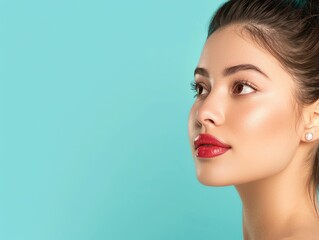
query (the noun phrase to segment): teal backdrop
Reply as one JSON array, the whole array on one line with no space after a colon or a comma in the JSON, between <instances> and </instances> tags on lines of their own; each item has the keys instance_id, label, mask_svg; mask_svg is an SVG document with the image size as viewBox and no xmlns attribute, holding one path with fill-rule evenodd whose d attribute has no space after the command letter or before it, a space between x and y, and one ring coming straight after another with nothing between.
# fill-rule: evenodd
<instances>
[{"instance_id":1,"label":"teal backdrop","mask_svg":"<svg viewBox=\"0 0 319 240\"><path fill-rule=\"evenodd\" d=\"M198 0L152 0L120 1L98 0L0 0L0 239L11 240L102 240L171 240L242 239L241 208L239 197L233 187L218 188L203 186L197 181L188 141L187 124L189 110L194 100L190 85L203 46L210 17L223 1Z\"/></svg>"}]
</instances>

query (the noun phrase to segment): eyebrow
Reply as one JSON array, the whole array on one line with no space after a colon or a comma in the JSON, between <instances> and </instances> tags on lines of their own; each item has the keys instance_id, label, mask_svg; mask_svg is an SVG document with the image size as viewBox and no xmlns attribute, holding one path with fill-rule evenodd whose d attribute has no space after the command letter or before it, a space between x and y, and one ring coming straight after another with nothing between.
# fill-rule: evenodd
<instances>
[{"instance_id":1,"label":"eyebrow","mask_svg":"<svg viewBox=\"0 0 319 240\"><path fill-rule=\"evenodd\" d=\"M197 74L201 75L205 77L209 78L209 74L207 70L204 68L196 67L196 69L194 71L194 76Z\"/></svg>"},{"instance_id":2,"label":"eyebrow","mask_svg":"<svg viewBox=\"0 0 319 240\"><path fill-rule=\"evenodd\" d=\"M239 64L241 65L237 65L225 68L223 72L223 76L226 77L230 75L234 74L240 71L251 70L255 71L261 74L267 78L269 79L269 77L261 70L256 66L251 64ZM204 68L197 67L194 72L194 77L197 73L198 74L208 78L209 76L209 75L208 71Z\"/></svg>"}]
</instances>

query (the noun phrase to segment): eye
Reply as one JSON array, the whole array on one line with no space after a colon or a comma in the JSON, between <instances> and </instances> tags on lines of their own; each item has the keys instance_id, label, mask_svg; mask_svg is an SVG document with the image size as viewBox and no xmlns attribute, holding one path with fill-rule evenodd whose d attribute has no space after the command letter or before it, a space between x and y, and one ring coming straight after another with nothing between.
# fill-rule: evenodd
<instances>
[{"instance_id":1,"label":"eye","mask_svg":"<svg viewBox=\"0 0 319 240\"><path fill-rule=\"evenodd\" d=\"M195 93L194 97L199 97L199 96L204 94L208 92L207 91L200 83L196 82L192 82L191 84L191 88L196 94Z\"/></svg>"},{"instance_id":2,"label":"eye","mask_svg":"<svg viewBox=\"0 0 319 240\"><path fill-rule=\"evenodd\" d=\"M232 88L232 93L236 95L243 95L248 94L254 92L256 92L257 89L252 84L247 81L243 80L238 80L237 82L236 80Z\"/></svg>"}]
</instances>

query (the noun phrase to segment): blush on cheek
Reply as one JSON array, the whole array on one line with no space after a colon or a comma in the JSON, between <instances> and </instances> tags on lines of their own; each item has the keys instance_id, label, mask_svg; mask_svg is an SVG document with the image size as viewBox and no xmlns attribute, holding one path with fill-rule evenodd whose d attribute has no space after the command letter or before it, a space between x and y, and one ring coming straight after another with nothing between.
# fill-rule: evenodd
<instances>
[{"instance_id":1,"label":"blush on cheek","mask_svg":"<svg viewBox=\"0 0 319 240\"><path fill-rule=\"evenodd\" d=\"M277 133L278 135L291 133L293 128L294 128L293 121L295 115L291 106L287 108L287 104L283 103L274 104L274 102L268 101L263 101L263 103L256 101L255 103L239 106L235 111L229 112L232 114L228 118L229 128L231 128L234 132L238 134L237 137L254 136L256 141L262 141L262 139L270 137L273 141Z\"/></svg>"},{"instance_id":2,"label":"blush on cheek","mask_svg":"<svg viewBox=\"0 0 319 240\"><path fill-rule=\"evenodd\" d=\"M233 121L228 125L234 131L233 139L235 159L238 160L238 167L244 167L246 172L247 181L272 175L280 171L285 168L293 156L295 149L298 144L298 139L295 130L293 121L294 117L294 113L291 107L290 108L284 107L284 104L278 105L269 103L256 106L252 106L235 111L233 113L232 119L237 119L237 121Z\"/></svg>"}]
</instances>

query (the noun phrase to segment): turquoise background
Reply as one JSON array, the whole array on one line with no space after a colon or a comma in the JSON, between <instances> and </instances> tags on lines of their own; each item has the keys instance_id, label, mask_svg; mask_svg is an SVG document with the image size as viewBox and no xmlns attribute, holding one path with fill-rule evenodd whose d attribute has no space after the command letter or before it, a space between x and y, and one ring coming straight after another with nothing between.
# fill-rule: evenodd
<instances>
[{"instance_id":1,"label":"turquoise background","mask_svg":"<svg viewBox=\"0 0 319 240\"><path fill-rule=\"evenodd\" d=\"M135 1L79 0L0 0L0 194L0 239L10 240L97 239L121 240L128 239L172 239L195 240L208 239L241 239L241 208L239 198L233 187L216 188L203 186L197 181L187 135L187 120L194 94L190 89L190 83L205 40L209 20L215 10L223 1L201 0L154 1L140 0Z\"/></svg>"}]
</instances>

